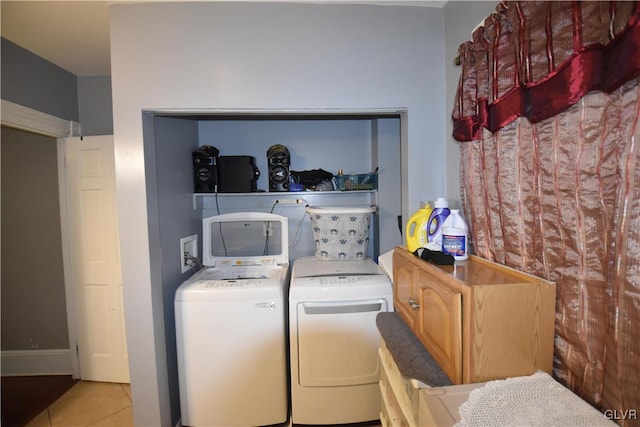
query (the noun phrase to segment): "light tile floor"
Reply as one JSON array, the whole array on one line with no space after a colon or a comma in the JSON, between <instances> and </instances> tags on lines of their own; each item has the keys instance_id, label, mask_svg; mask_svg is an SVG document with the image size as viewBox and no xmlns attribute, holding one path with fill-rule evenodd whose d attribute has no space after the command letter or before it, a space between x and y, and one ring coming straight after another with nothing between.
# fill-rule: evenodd
<instances>
[{"instance_id":1,"label":"light tile floor","mask_svg":"<svg viewBox=\"0 0 640 427\"><path fill-rule=\"evenodd\" d=\"M134 427L131 398L130 385L124 384L81 381L76 384L50 406L25 426L26 427Z\"/></svg>"},{"instance_id":2,"label":"light tile floor","mask_svg":"<svg viewBox=\"0 0 640 427\"><path fill-rule=\"evenodd\" d=\"M55 402L26 425L25 427L134 427L130 385L126 384L80 381L59 398ZM381 427L379 422L357 424L362 426L373 427Z\"/></svg>"}]
</instances>

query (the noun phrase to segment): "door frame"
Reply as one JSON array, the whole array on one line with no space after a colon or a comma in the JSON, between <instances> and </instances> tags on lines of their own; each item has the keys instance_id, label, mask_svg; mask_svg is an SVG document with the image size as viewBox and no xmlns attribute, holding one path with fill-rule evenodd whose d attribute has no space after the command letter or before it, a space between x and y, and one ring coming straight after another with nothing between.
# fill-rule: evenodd
<instances>
[{"instance_id":1,"label":"door frame","mask_svg":"<svg viewBox=\"0 0 640 427\"><path fill-rule=\"evenodd\" d=\"M80 370L77 351L77 338L74 310L74 298L71 273L73 270L68 223L67 183L65 161L65 142L63 138L81 136L81 125L77 122L63 119L1 99L1 124L8 127L56 138L57 150L57 158L61 228L63 269L68 332L69 336L69 347L71 374L74 379L80 378Z\"/></svg>"}]
</instances>

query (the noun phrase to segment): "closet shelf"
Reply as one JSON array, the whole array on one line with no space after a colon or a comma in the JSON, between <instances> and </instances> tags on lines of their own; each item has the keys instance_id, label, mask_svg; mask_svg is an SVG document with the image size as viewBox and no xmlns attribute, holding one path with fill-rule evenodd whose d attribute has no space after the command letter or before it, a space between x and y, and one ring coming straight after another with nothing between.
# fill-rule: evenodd
<instances>
[{"instance_id":1,"label":"closet shelf","mask_svg":"<svg viewBox=\"0 0 640 427\"><path fill-rule=\"evenodd\" d=\"M198 200L202 201L202 200L210 198L224 199L225 198L268 198L270 197L274 199L298 199L313 198L325 196L352 196L358 194L372 194L372 201L376 200L377 190L350 190L348 191L316 191L294 192L262 192L240 193L193 193L193 208L194 210L198 209Z\"/></svg>"}]
</instances>

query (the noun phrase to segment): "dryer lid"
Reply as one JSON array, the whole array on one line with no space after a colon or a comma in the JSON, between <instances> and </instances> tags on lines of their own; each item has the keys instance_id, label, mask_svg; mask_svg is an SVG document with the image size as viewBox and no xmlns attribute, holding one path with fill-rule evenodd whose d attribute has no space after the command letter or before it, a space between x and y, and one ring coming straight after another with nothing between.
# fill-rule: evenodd
<instances>
[{"instance_id":1,"label":"dryer lid","mask_svg":"<svg viewBox=\"0 0 640 427\"><path fill-rule=\"evenodd\" d=\"M203 264L208 267L225 267L253 265L268 265L288 263L288 218L275 214L259 212L238 212L208 217L203 220Z\"/></svg>"},{"instance_id":2,"label":"dryer lid","mask_svg":"<svg viewBox=\"0 0 640 427\"><path fill-rule=\"evenodd\" d=\"M313 257L304 257L296 259L292 272L292 278L299 278L333 276L360 276L381 275L386 278L384 271L370 258L359 259L355 260L320 260L312 256Z\"/></svg>"}]
</instances>

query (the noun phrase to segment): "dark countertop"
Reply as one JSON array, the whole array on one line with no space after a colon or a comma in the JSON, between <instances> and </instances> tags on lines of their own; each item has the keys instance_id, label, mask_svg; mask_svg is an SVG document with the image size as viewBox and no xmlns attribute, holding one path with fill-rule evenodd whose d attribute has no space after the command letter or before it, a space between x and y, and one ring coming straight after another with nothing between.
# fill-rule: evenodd
<instances>
[{"instance_id":1,"label":"dark countertop","mask_svg":"<svg viewBox=\"0 0 640 427\"><path fill-rule=\"evenodd\" d=\"M376 315L376 325L383 339L402 375L408 379L415 379L434 387L452 385L451 381L404 321L396 312L383 312Z\"/></svg>"}]
</instances>

